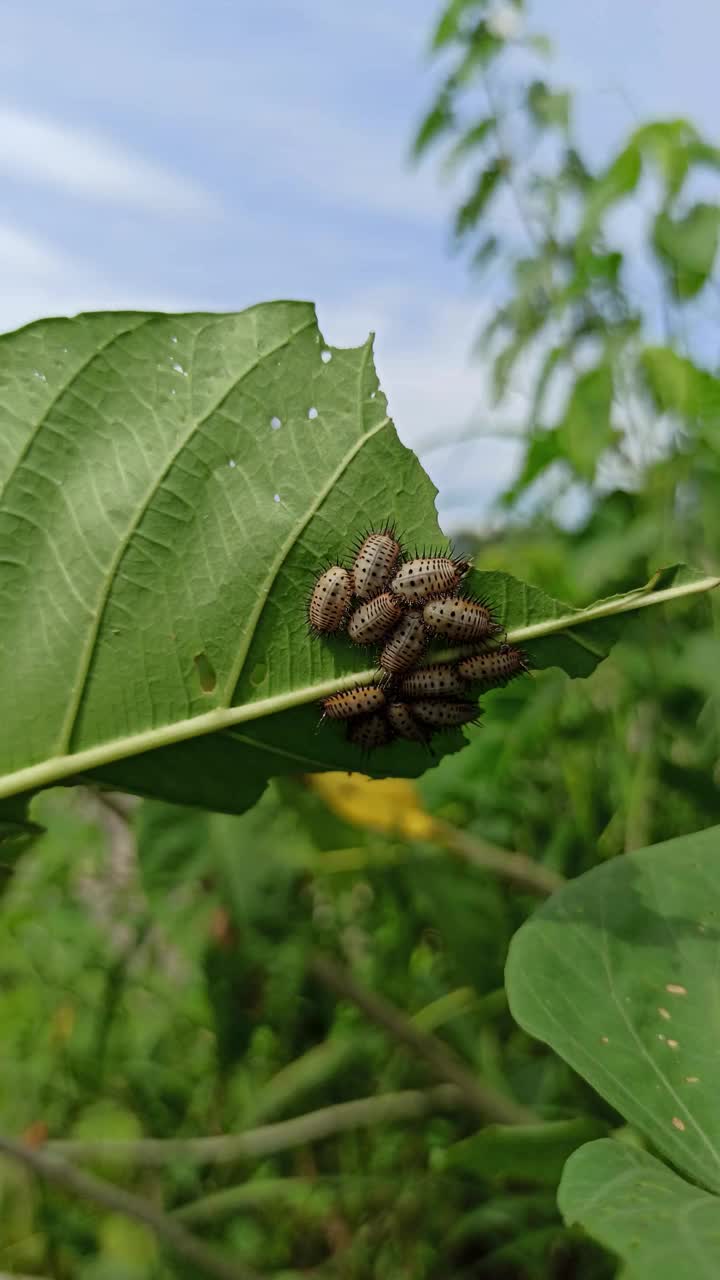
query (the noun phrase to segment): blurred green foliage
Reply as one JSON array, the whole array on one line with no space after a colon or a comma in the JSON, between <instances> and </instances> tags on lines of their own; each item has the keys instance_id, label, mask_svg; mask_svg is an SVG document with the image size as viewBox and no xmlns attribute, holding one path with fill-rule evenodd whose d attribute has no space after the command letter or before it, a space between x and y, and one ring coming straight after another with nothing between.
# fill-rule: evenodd
<instances>
[{"instance_id":1,"label":"blurred green foliage","mask_svg":"<svg viewBox=\"0 0 720 1280\"><path fill-rule=\"evenodd\" d=\"M434 1084L427 1068L313 978L307 959L315 946L338 953L359 978L444 1039L490 1086L533 1109L548 1125L503 1135L462 1110L349 1131L267 1157L214 1166L177 1158L162 1168L97 1166L97 1170L170 1212L182 1210L199 1235L268 1275L424 1280L507 1277L523 1280L602 1280L617 1273L612 1256L563 1225L554 1200L562 1163L574 1148L623 1121L559 1058L513 1024L502 989L509 940L534 908L534 901L435 847L347 825L298 779L273 783L253 811L235 819L146 801L127 814L91 791L52 792L38 799L33 816L48 829L17 861L0 909L0 1130L41 1138L178 1138L235 1132L350 1100ZM493 269L499 302L486 337L499 398L522 381L529 405L517 475L503 497L503 532L490 536L470 527L459 540L481 569L504 569L575 605L634 586L663 564L681 559L713 572L720 563L720 379L708 353L707 318L713 311L720 206L694 194L697 173L717 175L720 154L685 120L653 122L633 131L600 172L593 172L573 132L573 99L535 66L547 45L534 33L503 34L486 3L452 0L436 28L446 76L417 136L417 151L447 145L449 161L468 170L468 193L455 225L478 271ZM572 878L616 855L719 822L719 667L716 635L706 611L689 604L649 611L587 681L546 670L487 698L487 714L465 750L429 769L418 785L432 815ZM0 1269L67 1280L156 1280L193 1275L137 1224L45 1189L5 1160L0 1166ZM628 250L617 210L639 208L640 190L651 211L641 243ZM478 89L490 105L478 115Z\"/></svg>"}]
</instances>

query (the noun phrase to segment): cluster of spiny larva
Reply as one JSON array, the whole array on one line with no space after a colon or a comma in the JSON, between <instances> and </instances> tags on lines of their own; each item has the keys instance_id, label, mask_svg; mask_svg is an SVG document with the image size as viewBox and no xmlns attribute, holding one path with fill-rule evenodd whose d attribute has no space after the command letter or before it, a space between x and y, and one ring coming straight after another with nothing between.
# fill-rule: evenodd
<instances>
[{"instance_id":1,"label":"cluster of spiny larva","mask_svg":"<svg viewBox=\"0 0 720 1280\"><path fill-rule=\"evenodd\" d=\"M307 611L311 630L319 636L345 631L354 644L379 646L380 682L333 694L322 703L324 717L347 721L349 741L368 752L397 738L427 744L434 732L476 722L482 710L467 695L471 684L485 688L501 686L528 668L525 654L504 643L453 663L419 666L432 637L460 644L487 643L503 632L487 602L455 594L470 563L450 555L429 554L406 559L392 526L365 534L358 542L350 570L340 565L329 566L315 582Z\"/></svg>"}]
</instances>

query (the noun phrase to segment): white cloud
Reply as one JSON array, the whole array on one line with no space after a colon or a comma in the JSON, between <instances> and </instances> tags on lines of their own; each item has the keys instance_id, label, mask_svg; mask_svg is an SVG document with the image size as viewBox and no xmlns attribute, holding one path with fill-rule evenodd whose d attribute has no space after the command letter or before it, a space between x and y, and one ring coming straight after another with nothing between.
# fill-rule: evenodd
<instances>
[{"instance_id":1,"label":"white cloud","mask_svg":"<svg viewBox=\"0 0 720 1280\"><path fill-rule=\"evenodd\" d=\"M215 201L197 185L147 161L99 134L62 124L44 117L7 106L0 108L0 173L12 178L53 187L84 198L131 206L158 213L173 213L187 216L210 215L218 210Z\"/></svg>"}]
</instances>

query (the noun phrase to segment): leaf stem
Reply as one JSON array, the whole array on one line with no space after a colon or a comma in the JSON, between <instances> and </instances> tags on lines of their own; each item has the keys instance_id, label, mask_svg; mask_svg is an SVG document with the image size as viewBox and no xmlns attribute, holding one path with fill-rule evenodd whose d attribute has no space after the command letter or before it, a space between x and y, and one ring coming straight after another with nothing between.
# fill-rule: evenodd
<instances>
[{"instance_id":1,"label":"leaf stem","mask_svg":"<svg viewBox=\"0 0 720 1280\"><path fill-rule=\"evenodd\" d=\"M0 777L0 798L39 789L119 760L229 728L317 701L333 693L354 687L358 683L368 683L379 679L377 668L371 668L238 706L222 707L166 725L144 730L66 755L56 756ZM711 590L720 585L720 577L710 576L654 592L646 587L631 595L607 600L581 610L509 631L508 641L517 643L568 630L598 619L655 605ZM452 649L434 657L434 661L451 659L466 650Z\"/></svg>"}]
</instances>

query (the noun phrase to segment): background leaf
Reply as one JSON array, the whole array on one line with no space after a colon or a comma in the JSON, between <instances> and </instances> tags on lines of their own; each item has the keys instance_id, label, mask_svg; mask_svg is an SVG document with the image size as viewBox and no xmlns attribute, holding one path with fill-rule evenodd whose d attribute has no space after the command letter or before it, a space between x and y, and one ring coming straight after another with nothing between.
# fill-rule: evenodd
<instances>
[{"instance_id":1,"label":"background leaf","mask_svg":"<svg viewBox=\"0 0 720 1280\"><path fill-rule=\"evenodd\" d=\"M547 1042L675 1165L703 1186L720 1190L720 1118L717 1107L715 1062L720 1051L720 1022L716 1013L716 958L720 935L719 828L715 827L616 859L581 876L559 892L517 933L511 946L506 976L512 1013L529 1033Z\"/></svg>"},{"instance_id":2,"label":"background leaf","mask_svg":"<svg viewBox=\"0 0 720 1280\"><path fill-rule=\"evenodd\" d=\"M632 1280L653 1276L658 1280L711 1280L716 1276L720 1249L720 1200L689 1184L647 1153L608 1139L589 1143L571 1155L564 1171L558 1195L560 1209L569 1225L579 1224L628 1263L629 1271L622 1273Z\"/></svg>"}]
</instances>

